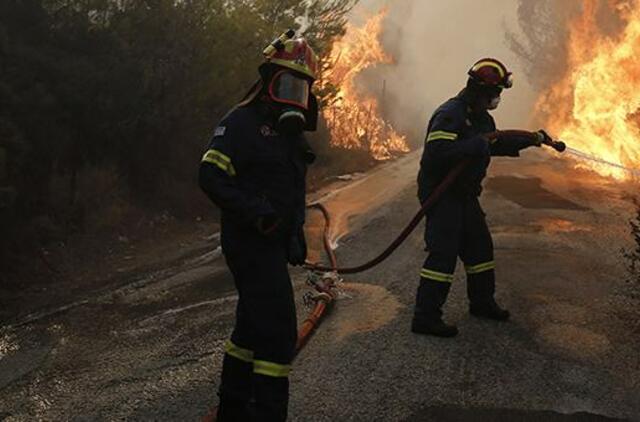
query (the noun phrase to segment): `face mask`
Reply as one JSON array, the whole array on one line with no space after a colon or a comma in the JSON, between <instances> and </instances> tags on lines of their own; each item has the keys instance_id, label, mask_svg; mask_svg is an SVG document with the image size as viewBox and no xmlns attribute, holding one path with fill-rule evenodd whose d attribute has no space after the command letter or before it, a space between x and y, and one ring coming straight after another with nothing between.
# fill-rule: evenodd
<instances>
[{"instance_id":1,"label":"face mask","mask_svg":"<svg viewBox=\"0 0 640 422\"><path fill-rule=\"evenodd\" d=\"M280 71L274 75L269 86L269 95L274 102L307 110L309 106L310 86L308 80L297 76L290 72L286 71Z\"/></svg>"},{"instance_id":2,"label":"face mask","mask_svg":"<svg viewBox=\"0 0 640 422\"><path fill-rule=\"evenodd\" d=\"M308 80L299 77L288 71L284 70L275 74L269 86L269 95L272 101L278 105L279 112L276 130L280 133L286 136L295 136L302 133L307 122L305 115L305 111L309 110L310 86Z\"/></svg>"},{"instance_id":3,"label":"face mask","mask_svg":"<svg viewBox=\"0 0 640 422\"><path fill-rule=\"evenodd\" d=\"M498 96L491 99L487 108L489 109L487 110L493 110L497 109L501 101L501 96Z\"/></svg>"}]
</instances>

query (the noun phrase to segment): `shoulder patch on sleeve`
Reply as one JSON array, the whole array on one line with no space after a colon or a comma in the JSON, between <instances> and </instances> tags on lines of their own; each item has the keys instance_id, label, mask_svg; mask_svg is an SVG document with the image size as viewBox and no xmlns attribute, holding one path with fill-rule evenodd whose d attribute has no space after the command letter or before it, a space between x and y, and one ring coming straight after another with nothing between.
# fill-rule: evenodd
<instances>
[{"instance_id":1,"label":"shoulder patch on sleeve","mask_svg":"<svg viewBox=\"0 0 640 422\"><path fill-rule=\"evenodd\" d=\"M226 127L224 126L218 126L215 130L213 136L214 137L222 137L224 136L226 131Z\"/></svg>"}]
</instances>

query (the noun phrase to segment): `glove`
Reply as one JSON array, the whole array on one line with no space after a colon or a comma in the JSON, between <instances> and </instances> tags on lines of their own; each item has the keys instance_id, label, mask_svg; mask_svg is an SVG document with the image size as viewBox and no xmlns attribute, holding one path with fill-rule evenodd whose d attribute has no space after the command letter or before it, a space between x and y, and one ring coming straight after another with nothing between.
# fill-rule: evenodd
<instances>
[{"instance_id":1,"label":"glove","mask_svg":"<svg viewBox=\"0 0 640 422\"><path fill-rule=\"evenodd\" d=\"M274 214L267 214L269 215L260 216L257 218L254 224L259 233L265 236L273 235L281 223L281 219Z\"/></svg>"},{"instance_id":2,"label":"glove","mask_svg":"<svg viewBox=\"0 0 640 422\"><path fill-rule=\"evenodd\" d=\"M548 144L552 142L552 138L543 130L541 129L534 133L535 137L534 142L533 140L533 145L540 147L543 144Z\"/></svg>"},{"instance_id":3,"label":"glove","mask_svg":"<svg viewBox=\"0 0 640 422\"><path fill-rule=\"evenodd\" d=\"M300 266L304 264L307 256L307 249L305 237L303 229L299 229L292 235L289 242L288 253L288 261L290 265L296 266Z\"/></svg>"}]
</instances>

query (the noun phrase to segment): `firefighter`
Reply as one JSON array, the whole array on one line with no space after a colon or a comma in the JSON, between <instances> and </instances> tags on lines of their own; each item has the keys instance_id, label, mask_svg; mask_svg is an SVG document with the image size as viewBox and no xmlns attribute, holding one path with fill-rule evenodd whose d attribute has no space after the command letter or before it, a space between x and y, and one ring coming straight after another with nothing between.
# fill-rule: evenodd
<instances>
[{"instance_id":1,"label":"firefighter","mask_svg":"<svg viewBox=\"0 0 640 422\"><path fill-rule=\"evenodd\" d=\"M465 265L470 314L477 317L500 321L508 320L510 313L498 305L494 299L495 285L495 267L492 238L486 223L485 216L478 199L482 189L481 184L490 163L490 156L519 156L520 150L533 146L540 146L546 135L543 130L519 136L499 134L495 137L486 136L496 131L495 121L488 112L496 109L500 103L502 91L512 87L512 76L503 63L488 57L477 62L469 69L466 87L455 97L447 101L436 110L430 120L418 176L419 198L422 203L458 162L466 158L471 159L470 163L450 188L427 214L425 241L429 252L421 271L412 327L414 333L448 337L458 335L457 327L443 322L441 309L445 302L453 280L455 267L459 256Z\"/></svg>"},{"instance_id":2,"label":"firefighter","mask_svg":"<svg viewBox=\"0 0 640 422\"><path fill-rule=\"evenodd\" d=\"M316 158L302 132L315 130L317 121L317 102L311 90L317 71L317 57L304 38L294 38L294 31L288 31L265 50L266 61L259 68L260 78L240 104L231 111L217 126L200 165L199 181L202 189L221 210L221 239L222 249L239 295L236 313L236 325L226 345L219 394L217 421L284 421L287 417L290 369L297 337L296 313L293 292L287 265L302 265L307 255L303 229L305 209L305 179L307 167Z\"/></svg>"}]
</instances>

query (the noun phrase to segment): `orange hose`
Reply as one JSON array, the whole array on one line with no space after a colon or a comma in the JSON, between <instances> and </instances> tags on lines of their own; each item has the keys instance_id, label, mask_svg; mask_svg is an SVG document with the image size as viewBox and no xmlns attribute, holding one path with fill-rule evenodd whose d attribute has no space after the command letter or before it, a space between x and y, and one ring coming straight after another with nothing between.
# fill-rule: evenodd
<instances>
[{"instance_id":1,"label":"orange hose","mask_svg":"<svg viewBox=\"0 0 640 422\"><path fill-rule=\"evenodd\" d=\"M299 331L296 347L296 352L299 352L306 344L314 330L316 329L319 324L322 317L327 307L326 303L322 301L318 301L312 311L302 325Z\"/></svg>"}]
</instances>

